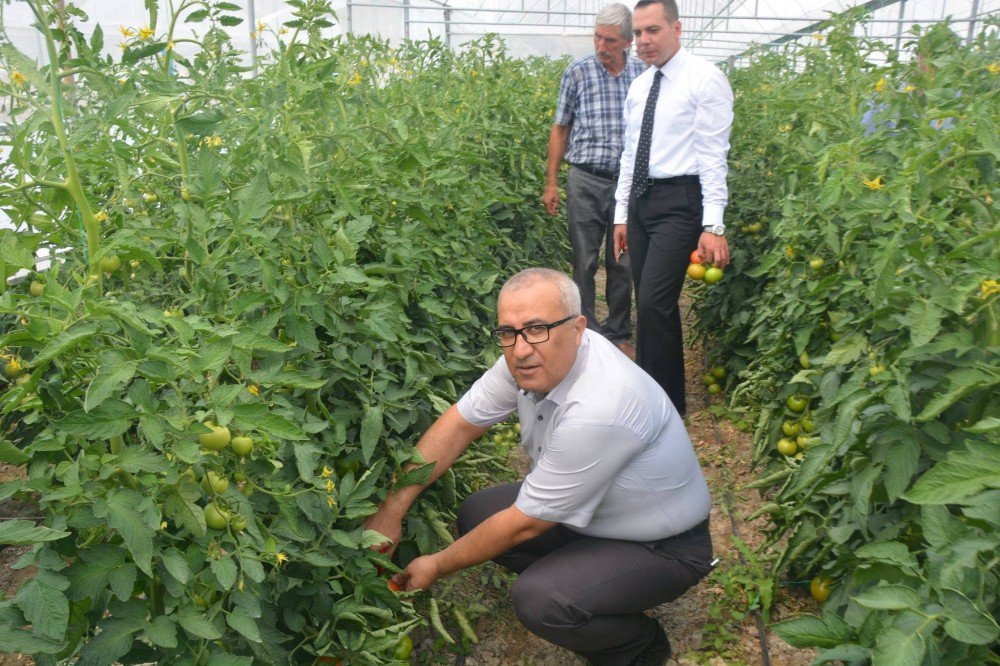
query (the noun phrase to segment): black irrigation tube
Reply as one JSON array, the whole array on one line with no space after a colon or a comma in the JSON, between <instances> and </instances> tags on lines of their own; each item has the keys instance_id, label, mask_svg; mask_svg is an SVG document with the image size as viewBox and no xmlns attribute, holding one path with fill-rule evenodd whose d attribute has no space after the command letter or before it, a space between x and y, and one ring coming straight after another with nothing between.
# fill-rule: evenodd
<instances>
[{"instance_id":1,"label":"black irrigation tube","mask_svg":"<svg viewBox=\"0 0 1000 666\"><path fill-rule=\"evenodd\" d=\"M755 617L762 654L762 660L763 666L771 666L766 628L759 608L752 611ZM725 495L727 508L734 536L742 540L735 517L732 490L727 490ZM721 448L723 443L715 415L708 411L711 421L712 429L717 445ZM738 556L742 565L747 566L747 561L742 551L737 550ZM705 361L705 373L709 370L706 356Z\"/></svg>"}]
</instances>

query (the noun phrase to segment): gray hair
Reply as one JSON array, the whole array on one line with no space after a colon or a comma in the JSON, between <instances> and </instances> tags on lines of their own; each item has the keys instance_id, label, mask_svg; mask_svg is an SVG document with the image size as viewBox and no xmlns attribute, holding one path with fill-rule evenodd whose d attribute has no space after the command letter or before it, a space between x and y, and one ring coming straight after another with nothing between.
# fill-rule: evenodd
<instances>
[{"instance_id":1,"label":"gray hair","mask_svg":"<svg viewBox=\"0 0 1000 666\"><path fill-rule=\"evenodd\" d=\"M581 295L578 287L569 276L562 272L546 268L529 268L517 273L504 284L500 292L500 299L506 293L518 290L541 283L548 283L553 284L558 288L561 304L565 308L567 315L577 315L581 313Z\"/></svg>"},{"instance_id":2,"label":"gray hair","mask_svg":"<svg viewBox=\"0 0 1000 666\"><path fill-rule=\"evenodd\" d=\"M668 22L673 23L679 20L679 12L677 4L675 0L639 0L635 6L635 10L652 5L661 5Z\"/></svg>"},{"instance_id":3,"label":"gray hair","mask_svg":"<svg viewBox=\"0 0 1000 666\"><path fill-rule=\"evenodd\" d=\"M606 5L599 10L596 16L595 25L600 26L619 26L620 28L622 37L627 41L632 39L632 14L628 7L618 2Z\"/></svg>"}]
</instances>

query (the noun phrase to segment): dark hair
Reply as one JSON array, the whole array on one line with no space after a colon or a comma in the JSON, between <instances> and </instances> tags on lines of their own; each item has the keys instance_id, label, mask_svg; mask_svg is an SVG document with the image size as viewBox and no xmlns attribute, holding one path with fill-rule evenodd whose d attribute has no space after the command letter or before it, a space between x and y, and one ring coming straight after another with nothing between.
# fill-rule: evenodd
<instances>
[{"instance_id":1,"label":"dark hair","mask_svg":"<svg viewBox=\"0 0 1000 666\"><path fill-rule=\"evenodd\" d=\"M639 0L635 6L633 11L645 7L653 5L659 5L661 6L668 21L672 23L676 22L679 18L679 11L675 0Z\"/></svg>"}]
</instances>

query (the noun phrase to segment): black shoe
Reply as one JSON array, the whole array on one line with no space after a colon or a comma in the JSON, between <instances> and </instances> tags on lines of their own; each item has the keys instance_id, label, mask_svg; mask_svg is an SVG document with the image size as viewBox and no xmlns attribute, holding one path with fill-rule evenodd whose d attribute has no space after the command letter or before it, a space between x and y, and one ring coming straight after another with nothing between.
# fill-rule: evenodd
<instances>
[{"instance_id":1,"label":"black shoe","mask_svg":"<svg viewBox=\"0 0 1000 666\"><path fill-rule=\"evenodd\" d=\"M657 622L657 631L654 637L635 658L629 666L662 666L667 663L671 655L671 648L666 635L662 627Z\"/></svg>"}]
</instances>

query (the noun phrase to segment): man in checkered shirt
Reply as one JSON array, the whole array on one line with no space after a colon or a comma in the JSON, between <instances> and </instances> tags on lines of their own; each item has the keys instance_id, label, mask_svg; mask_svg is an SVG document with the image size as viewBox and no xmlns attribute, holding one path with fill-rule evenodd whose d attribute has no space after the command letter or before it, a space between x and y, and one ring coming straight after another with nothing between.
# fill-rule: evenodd
<instances>
[{"instance_id":1,"label":"man in checkered shirt","mask_svg":"<svg viewBox=\"0 0 1000 666\"><path fill-rule=\"evenodd\" d=\"M549 215L557 214L560 195L558 177L563 158L570 164L566 185L567 217L573 253L573 278L581 291L582 309L588 327L602 334L633 359L635 351L631 343L631 278L627 256L616 257L613 247L614 197L619 162L624 143L623 106L630 84L647 66L629 55L632 38L632 14L625 5L615 3L603 7L596 16L594 37L595 53L571 63L562 77L559 100L549 140L547 157L548 165L543 202ZM605 250L606 292L609 314L605 322L598 322L595 311L595 276L602 244Z\"/></svg>"}]
</instances>

